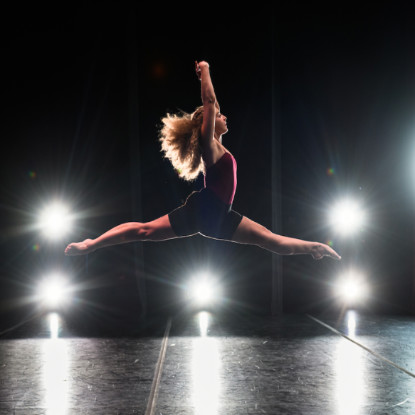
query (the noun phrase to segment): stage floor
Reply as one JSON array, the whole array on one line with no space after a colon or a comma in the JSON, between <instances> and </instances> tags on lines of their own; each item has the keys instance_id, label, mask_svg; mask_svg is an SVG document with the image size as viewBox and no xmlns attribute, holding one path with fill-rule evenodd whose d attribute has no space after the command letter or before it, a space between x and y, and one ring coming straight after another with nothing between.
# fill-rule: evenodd
<instances>
[{"instance_id":1,"label":"stage floor","mask_svg":"<svg viewBox=\"0 0 415 415\"><path fill-rule=\"evenodd\" d=\"M270 414L363 414L415 414L415 317L363 315L349 310L343 315L284 315L278 318L244 315L217 315L211 312L196 312L162 319L147 330L134 335L93 336L89 337L67 328L64 318L56 314L46 314L2 335L0 339L0 414L101 414L215 415Z\"/></svg>"}]
</instances>

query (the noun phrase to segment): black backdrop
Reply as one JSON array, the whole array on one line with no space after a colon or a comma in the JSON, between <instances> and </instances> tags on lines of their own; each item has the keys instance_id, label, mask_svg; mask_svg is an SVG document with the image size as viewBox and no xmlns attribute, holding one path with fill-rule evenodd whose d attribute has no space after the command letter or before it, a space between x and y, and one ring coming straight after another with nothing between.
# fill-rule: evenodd
<instances>
[{"instance_id":1,"label":"black backdrop","mask_svg":"<svg viewBox=\"0 0 415 415\"><path fill-rule=\"evenodd\" d=\"M340 271L354 265L364 269L373 287L373 308L410 311L414 294L414 171L410 169L415 159L413 114L414 104L414 59L412 51L414 36L409 13L401 8L380 2L376 8L340 2L330 8L301 2L277 3L271 8L227 12L214 4L207 10L181 10L185 6L142 10L140 4L90 3L78 7L74 5L6 10L8 24L3 27L3 78L1 216L1 283L2 311L16 310L38 279L50 269L64 269L84 290L78 295L94 312L105 313L121 309L136 312L137 298L132 245L109 248L84 258L66 258L61 254L67 242L91 237L119 223L134 220L147 221L169 212L182 202L191 191L203 185L201 179L191 184L180 181L167 161L162 159L156 132L163 114L181 109L189 112L200 103L200 87L194 72L194 59L210 61L213 82L230 130L223 140L238 161L238 188L233 208L270 228L271 224L271 166L272 78L276 86L282 142L282 164L279 168L282 182L282 221L284 234L312 240L331 241L343 257L341 264L326 260L317 263L306 257L284 257L284 309L291 312L331 306L330 283ZM224 282L230 307L269 314L271 297L271 254L254 247L240 246L199 238L144 244L143 249L147 304L152 314L180 308L183 283L202 268L208 268ZM79 216L72 234L53 244L47 241L31 226L41 205L54 197L65 199ZM366 229L347 241L339 238L326 226L327 210L343 194L354 195L364 203L370 220ZM138 111L132 120L138 124L138 153L132 152L129 131L129 89L132 85L131 70L135 58L138 66L136 72ZM138 171L141 178L142 218L135 217L132 207L138 195L131 189Z\"/></svg>"}]
</instances>

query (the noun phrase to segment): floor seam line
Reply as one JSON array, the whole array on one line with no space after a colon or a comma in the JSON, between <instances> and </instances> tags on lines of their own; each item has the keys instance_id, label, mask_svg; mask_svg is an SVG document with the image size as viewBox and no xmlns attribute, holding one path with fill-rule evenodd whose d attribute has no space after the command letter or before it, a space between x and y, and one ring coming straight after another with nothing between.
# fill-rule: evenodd
<instances>
[{"instance_id":1,"label":"floor seam line","mask_svg":"<svg viewBox=\"0 0 415 415\"><path fill-rule=\"evenodd\" d=\"M167 346L167 344L171 327L172 321L171 316L168 320L162 343L158 360L156 366L155 371L148 402L146 412L145 410L145 415L154 415L157 401L159 385L161 377Z\"/></svg>"},{"instance_id":2,"label":"floor seam line","mask_svg":"<svg viewBox=\"0 0 415 415\"><path fill-rule=\"evenodd\" d=\"M415 378L415 374L398 365L392 361L381 355L353 339L340 331L336 329L316 318L308 314L306 315L311 319L335 333L341 336L355 344L371 354L376 357L382 360L391 365L397 369L405 373L414 378Z\"/></svg>"}]
</instances>

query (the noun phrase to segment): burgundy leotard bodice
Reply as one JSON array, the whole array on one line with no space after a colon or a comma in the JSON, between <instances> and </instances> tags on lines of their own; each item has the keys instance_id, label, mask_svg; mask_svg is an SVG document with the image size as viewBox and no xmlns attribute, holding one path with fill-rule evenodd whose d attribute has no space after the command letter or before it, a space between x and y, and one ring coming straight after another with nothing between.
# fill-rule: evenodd
<instances>
[{"instance_id":1,"label":"burgundy leotard bodice","mask_svg":"<svg viewBox=\"0 0 415 415\"><path fill-rule=\"evenodd\" d=\"M237 185L237 166L236 161L230 153L225 152L225 154L213 165L206 169L206 171L204 179L205 187L211 190L227 205L232 205Z\"/></svg>"}]
</instances>

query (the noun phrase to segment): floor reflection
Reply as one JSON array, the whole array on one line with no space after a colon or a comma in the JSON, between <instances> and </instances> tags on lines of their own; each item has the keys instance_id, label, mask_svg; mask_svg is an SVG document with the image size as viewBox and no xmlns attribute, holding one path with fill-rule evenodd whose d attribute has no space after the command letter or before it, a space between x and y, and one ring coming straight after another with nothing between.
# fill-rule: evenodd
<instances>
[{"instance_id":1,"label":"floor reflection","mask_svg":"<svg viewBox=\"0 0 415 415\"><path fill-rule=\"evenodd\" d=\"M348 310L346 314L346 319L347 333L346 333L350 338L354 339L356 335L357 313L353 310Z\"/></svg>"},{"instance_id":2,"label":"floor reflection","mask_svg":"<svg viewBox=\"0 0 415 415\"><path fill-rule=\"evenodd\" d=\"M201 313L189 319L177 321L166 356L156 403L157 414L205 415L262 413L277 414L328 414L332 415L415 414L414 349L411 340L415 335L414 319L365 316L357 311L343 314L341 321L336 313L329 322L350 339L334 333L327 328L306 316L288 316L278 319L229 321L215 314ZM27 338L19 331L13 338L0 338L0 414L88 414L145 413L152 391L152 385L162 344L161 336L164 326L157 327L155 334L126 337L75 337L68 331L64 319L52 314L26 327ZM36 329L38 335L30 338ZM359 346L354 338L366 349Z\"/></svg>"},{"instance_id":3,"label":"floor reflection","mask_svg":"<svg viewBox=\"0 0 415 415\"><path fill-rule=\"evenodd\" d=\"M366 401L367 377L365 361L363 357L364 351L349 341L341 339L338 343L336 353L335 369L336 381L336 399L337 413L340 415L354 415L361 414ZM348 332L347 335L351 338L355 338L356 326L356 313L349 310L345 317Z\"/></svg>"},{"instance_id":4,"label":"floor reflection","mask_svg":"<svg viewBox=\"0 0 415 415\"><path fill-rule=\"evenodd\" d=\"M211 317L209 313L205 312L200 312L197 316L200 332L200 337L196 337L193 341L192 374L192 381L193 385L192 392L192 397L196 415L214 415L219 413L219 404L221 392L221 366L218 340L214 338L208 337L209 322Z\"/></svg>"},{"instance_id":5,"label":"floor reflection","mask_svg":"<svg viewBox=\"0 0 415 415\"><path fill-rule=\"evenodd\" d=\"M50 339L44 340L42 345L43 371L43 384L45 392L44 401L47 414L54 415L65 415L68 411L68 406L70 385L69 368L68 344L65 340L59 338L60 322L60 318L56 313L52 313L47 316L50 334Z\"/></svg>"}]
</instances>

